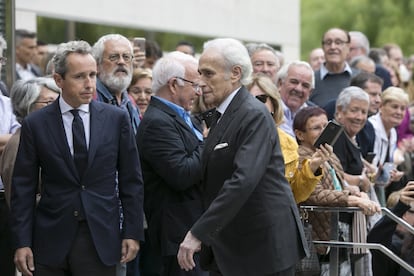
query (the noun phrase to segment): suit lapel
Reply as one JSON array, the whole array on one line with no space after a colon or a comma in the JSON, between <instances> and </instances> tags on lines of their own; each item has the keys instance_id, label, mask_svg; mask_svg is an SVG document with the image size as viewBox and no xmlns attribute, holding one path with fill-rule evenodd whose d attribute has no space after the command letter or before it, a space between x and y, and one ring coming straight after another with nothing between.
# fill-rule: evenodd
<instances>
[{"instance_id":1,"label":"suit lapel","mask_svg":"<svg viewBox=\"0 0 414 276\"><path fill-rule=\"evenodd\" d=\"M214 151L214 147L220 142L230 142L228 141L222 141L223 136L234 118L237 114L236 113L239 108L241 104L249 94L246 88L243 85L234 97L229 105L225 111L221 116L219 121L212 132L209 134L207 139L205 143L205 146L202 158L203 170L206 168L210 154Z\"/></svg>"},{"instance_id":2,"label":"suit lapel","mask_svg":"<svg viewBox=\"0 0 414 276\"><path fill-rule=\"evenodd\" d=\"M103 130L98 126L104 126L103 122L105 119L105 115L102 107L98 105L93 101L90 104L90 129L88 157L88 168L90 167L93 162L99 143L99 139L102 138L102 132Z\"/></svg>"},{"instance_id":3,"label":"suit lapel","mask_svg":"<svg viewBox=\"0 0 414 276\"><path fill-rule=\"evenodd\" d=\"M151 100L150 105L152 105L156 108L159 109L168 114L176 120L181 126L194 135L195 135L193 131L180 115L168 106L161 101L155 97L151 97Z\"/></svg>"},{"instance_id":4,"label":"suit lapel","mask_svg":"<svg viewBox=\"0 0 414 276\"><path fill-rule=\"evenodd\" d=\"M63 158L67 164L68 168L72 171L72 175L77 175L77 172L72 155L71 156L69 145L68 145L61 112L59 105L59 100L55 100L50 106L50 108L46 107L48 112L51 116L45 116L46 125L51 138L50 142L53 142L62 154Z\"/></svg>"}]
</instances>

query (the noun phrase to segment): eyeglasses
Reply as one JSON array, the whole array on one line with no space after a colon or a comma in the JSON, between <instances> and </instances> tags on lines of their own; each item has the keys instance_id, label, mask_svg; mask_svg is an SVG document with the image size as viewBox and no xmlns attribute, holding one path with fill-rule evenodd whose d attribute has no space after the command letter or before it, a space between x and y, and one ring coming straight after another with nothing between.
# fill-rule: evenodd
<instances>
[{"instance_id":1,"label":"eyeglasses","mask_svg":"<svg viewBox=\"0 0 414 276\"><path fill-rule=\"evenodd\" d=\"M255 96L256 99L263 103L266 103L269 96L264 94L260 95Z\"/></svg>"},{"instance_id":2,"label":"eyeglasses","mask_svg":"<svg viewBox=\"0 0 414 276\"><path fill-rule=\"evenodd\" d=\"M128 54L121 54L123 55L117 54L112 54L107 57L111 62L118 62L120 60L121 56L123 60L128 63L131 62L134 57L132 56L134 55Z\"/></svg>"},{"instance_id":3,"label":"eyeglasses","mask_svg":"<svg viewBox=\"0 0 414 276\"><path fill-rule=\"evenodd\" d=\"M190 83L193 88L195 92L200 92L201 90L200 85L194 82L181 77L175 76L175 78L182 80L186 82Z\"/></svg>"},{"instance_id":4,"label":"eyeglasses","mask_svg":"<svg viewBox=\"0 0 414 276\"><path fill-rule=\"evenodd\" d=\"M7 61L7 58L5 57L0 57L0 64L2 65L6 65Z\"/></svg>"},{"instance_id":5,"label":"eyeglasses","mask_svg":"<svg viewBox=\"0 0 414 276\"><path fill-rule=\"evenodd\" d=\"M334 39L336 40L327 39L329 40L324 40L322 41L322 45L327 46L333 45L331 44L333 43L337 46L342 46L349 43L349 41L344 41L340 39Z\"/></svg>"},{"instance_id":6,"label":"eyeglasses","mask_svg":"<svg viewBox=\"0 0 414 276\"><path fill-rule=\"evenodd\" d=\"M33 103L44 104L48 105L54 102L54 100L48 100L44 101L37 101Z\"/></svg>"},{"instance_id":7,"label":"eyeglasses","mask_svg":"<svg viewBox=\"0 0 414 276\"><path fill-rule=\"evenodd\" d=\"M307 128L307 130L312 131L321 131L326 127L324 126L315 126L317 127L313 127Z\"/></svg>"}]
</instances>

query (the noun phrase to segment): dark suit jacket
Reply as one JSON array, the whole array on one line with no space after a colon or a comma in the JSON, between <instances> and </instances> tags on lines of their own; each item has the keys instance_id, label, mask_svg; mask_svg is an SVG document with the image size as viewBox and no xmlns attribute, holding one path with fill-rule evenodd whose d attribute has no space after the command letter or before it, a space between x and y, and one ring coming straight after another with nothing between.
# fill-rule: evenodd
<instances>
[{"instance_id":1,"label":"dark suit jacket","mask_svg":"<svg viewBox=\"0 0 414 276\"><path fill-rule=\"evenodd\" d=\"M109 265L119 263L121 255L121 239L128 238L143 241L143 213L142 209L143 189L139 158L132 130L127 113L119 108L93 101L90 105L90 138L88 154L88 166L81 180L78 174L67 142L58 100L50 105L29 115L23 122L21 130L21 138L16 160L12 184L13 186L11 198L12 228L14 235L14 247L19 248L29 246L33 250L36 262L48 265L60 265L69 251L77 230L79 217L82 214L86 220L99 256L104 264ZM39 174L40 167L42 185L40 202L35 209L35 196L37 189ZM118 172L119 195L123 208L123 228L121 234L119 202L116 190Z\"/></svg>"},{"instance_id":2,"label":"dark suit jacket","mask_svg":"<svg viewBox=\"0 0 414 276\"><path fill-rule=\"evenodd\" d=\"M223 275L266 275L287 269L295 264L307 251L303 230L291 189L284 175L284 162L274 122L266 107L250 95L246 88L242 87L235 96L215 128L211 131L206 141L202 159L204 174L203 200L206 210L191 230L194 236L201 240L204 245L211 246L215 261ZM206 263L204 256L201 262Z\"/></svg>"},{"instance_id":3,"label":"dark suit jacket","mask_svg":"<svg viewBox=\"0 0 414 276\"><path fill-rule=\"evenodd\" d=\"M137 144L139 149L144 180L145 196L145 212L148 224L148 231L152 244L164 256L177 255L179 245L193 224L202 212L200 187L201 175L201 156L202 144L181 116L156 97L152 97L150 103L140 124L137 134Z\"/></svg>"}]
</instances>

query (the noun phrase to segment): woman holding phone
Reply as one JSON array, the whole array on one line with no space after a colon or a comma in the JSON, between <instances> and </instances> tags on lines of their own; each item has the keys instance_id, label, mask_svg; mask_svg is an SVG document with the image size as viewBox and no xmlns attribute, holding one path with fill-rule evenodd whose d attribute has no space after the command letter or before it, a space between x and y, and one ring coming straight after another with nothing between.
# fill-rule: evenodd
<instances>
[{"instance_id":1,"label":"woman holding phone","mask_svg":"<svg viewBox=\"0 0 414 276\"><path fill-rule=\"evenodd\" d=\"M345 176L341 163L337 156L333 153L328 160L322 164L323 176L310 196L303 204L310 205L344 207L360 207L365 215L371 215L380 211L379 205L375 202L370 200L367 194L349 188L344 178ZM300 158L299 163L313 155L316 151L315 142L329 122L325 111L318 106L302 108L296 115L294 121L293 126L299 146L299 154ZM309 220L313 227L313 239L325 241L330 240L331 218L331 214L324 212L309 212ZM340 261L340 265L341 275L350 275L350 260L346 250L342 250ZM326 247L317 247L317 251L319 255L322 266L322 273L328 273L329 267L328 261L329 255ZM339 226L341 237L346 241L350 240L348 235L352 221L339 222Z\"/></svg>"},{"instance_id":2,"label":"woman holding phone","mask_svg":"<svg viewBox=\"0 0 414 276\"><path fill-rule=\"evenodd\" d=\"M257 75L253 76L251 81L247 86L247 88L253 96L264 104L272 115L277 127L281 148L285 163L285 175L292 189L297 204L305 200L309 197L322 177L322 172L320 168L321 164L328 159L332 152L332 146L322 146L311 156L302 162L299 169L299 158L297 150L298 146L295 140L288 134L278 127L282 123L283 117L283 113L280 96L276 87L269 77L258 73Z\"/></svg>"}]
</instances>

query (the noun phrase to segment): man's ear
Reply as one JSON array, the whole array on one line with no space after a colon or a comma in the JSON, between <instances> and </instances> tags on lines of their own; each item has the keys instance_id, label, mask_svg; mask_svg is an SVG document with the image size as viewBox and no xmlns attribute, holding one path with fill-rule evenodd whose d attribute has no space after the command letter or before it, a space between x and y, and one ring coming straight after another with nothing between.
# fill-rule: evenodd
<instances>
[{"instance_id":1,"label":"man's ear","mask_svg":"<svg viewBox=\"0 0 414 276\"><path fill-rule=\"evenodd\" d=\"M177 87L178 85L177 80L176 78L172 78L168 81L168 85L169 89L172 93L172 94L176 94L177 92Z\"/></svg>"},{"instance_id":2,"label":"man's ear","mask_svg":"<svg viewBox=\"0 0 414 276\"><path fill-rule=\"evenodd\" d=\"M239 81L242 77L242 70L240 66L238 65L236 65L232 67L231 74L231 79L234 81Z\"/></svg>"},{"instance_id":3,"label":"man's ear","mask_svg":"<svg viewBox=\"0 0 414 276\"><path fill-rule=\"evenodd\" d=\"M278 79L277 83L277 87L280 87L282 84L282 80L280 79Z\"/></svg>"},{"instance_id":4,"label":"man's ear","mask_svg":"<svg viewBox=\"0 0 414 276\"><path fill-rule=\"evenodd\" d=\"M62 82L64 79L60 74L56 73L54 73L53 76L54 79L56 84L59 88L62 88L63 84L62 86Z\"/></svg>"}]
</instances>

